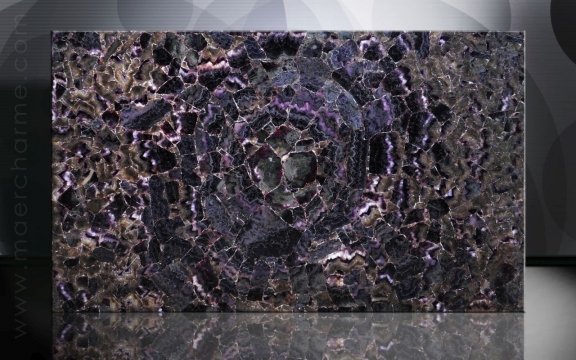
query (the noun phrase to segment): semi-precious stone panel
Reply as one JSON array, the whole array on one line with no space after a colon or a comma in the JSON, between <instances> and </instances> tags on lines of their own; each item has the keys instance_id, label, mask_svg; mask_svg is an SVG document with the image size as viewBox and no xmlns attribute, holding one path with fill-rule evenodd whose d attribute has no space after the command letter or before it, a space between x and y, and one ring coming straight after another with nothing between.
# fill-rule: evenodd
<instances>
[{"instance_id":1,"label":"semi-precious stone panel","mask_svg":"<svg viewBox=\"0 0 576 360\"><path fill-rule=\"evenodd\" d=\"M52 34L53 119L53 162L52 166L54 311L405 311L431 312L518 311L523 310L524 203L524 33L386 32L205 32L56 32Z\"/></svg>"}]
</instances>

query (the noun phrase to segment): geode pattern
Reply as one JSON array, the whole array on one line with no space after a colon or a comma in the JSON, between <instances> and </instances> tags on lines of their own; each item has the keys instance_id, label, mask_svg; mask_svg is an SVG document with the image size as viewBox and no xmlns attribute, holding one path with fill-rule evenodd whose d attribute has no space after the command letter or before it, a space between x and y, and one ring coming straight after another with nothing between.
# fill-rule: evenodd
<instances>
[{"instance_id":1,"label":"geode pattern","mask_svg":"<svg viewBox=\"0 0 576 360\"><path fill-rule=\"evenodd\" d=\"M57 32L53 35L53 218L54 310L63 311L520 311L523 307L524 196L523 187L524 46L522 33L389 32L289 32L226 33L161 32Z\"/></svg>"}]
</instances>

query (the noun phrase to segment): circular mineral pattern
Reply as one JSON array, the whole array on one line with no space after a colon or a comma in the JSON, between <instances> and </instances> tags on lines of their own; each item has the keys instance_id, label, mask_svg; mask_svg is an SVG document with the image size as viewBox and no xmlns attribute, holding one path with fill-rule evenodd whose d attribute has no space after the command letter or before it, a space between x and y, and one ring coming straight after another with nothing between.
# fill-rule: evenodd
<instances>
[{"instance_id":1,"label":"circular mineral pattern","mask_svg":"<svg viewBox=\"0 0 576 360\"><path fill-rule=\"evenodd\" d=\"M522 309L523 239L523 174L524 52L523 33L377 32L255 32L251 33L135 32L54 32L52 44L53 114L53 215L54 310L65 311L517 311Z\"/></svg>"}]
</instances>

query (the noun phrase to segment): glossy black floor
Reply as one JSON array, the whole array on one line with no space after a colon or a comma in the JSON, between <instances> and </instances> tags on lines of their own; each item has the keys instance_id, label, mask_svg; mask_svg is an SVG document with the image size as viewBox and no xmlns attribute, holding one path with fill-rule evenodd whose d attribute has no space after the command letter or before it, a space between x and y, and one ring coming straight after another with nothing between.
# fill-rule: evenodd
<instances>
[{"instance_id":1,"label":"glossy black floor","mask_svg":"<svg viewBox=\"0 0 576 360\"><path fill-rule=\"evenodd\" d=\"M3 338L14 337L10 344L22 353L22 359L71 358L202 358L288 359L299 358L355 359L372 358L421 359L471 358L481 359L572 359L576 353L574 337L576 330L576 267L527 267L525 285L525 313L483 314L385 314L381 313L347 314L159 314L109 314L69 315L49 313L49 303L31 300L19 305L25 312L11 315L2 326ZM28 287L7 288L31 296L49 290L50 286L34 279L33 265L21 272L27 275ZM16 337L22 330L26 335Z\"/></svg>"},{"instance_id":2,"label":"glossy black floor","mask_svg":"<svg viewBox=\"0 0 576 360\"><path fill-rule=\"evenodd\" d=\"M55 359L83 358L117 358L127 354L131 358L160 358L181 359L185 358L228 359L377 359L447 359L521 359L523 355L523 314L460 314L366 313L278 314L247 313L209 314L191 313L143 314L108 314L56 317L55 322Z\"/></svg>"},{"instance_id":3,"label":"glossy black floor","mask_svg":"<svg viewBox=\"0 0 576 360\"><path fill-rule=\"evenodd\" d=\"M56 358L96 356L112 357L122 354L155 358L159 356L169 358L311 358L343 358L360 359L364 358L425 359L463 358L486 359L568 359L576 353L576 346L573 342L576 325L576 316L570 316L576 309L575 269L571 268L529 267L526 273L526 312L498 314L320 314L258 314L254 313L232 314L106 314L66 317L54 315L54 349Z\"/></svg>"}]
</instances>

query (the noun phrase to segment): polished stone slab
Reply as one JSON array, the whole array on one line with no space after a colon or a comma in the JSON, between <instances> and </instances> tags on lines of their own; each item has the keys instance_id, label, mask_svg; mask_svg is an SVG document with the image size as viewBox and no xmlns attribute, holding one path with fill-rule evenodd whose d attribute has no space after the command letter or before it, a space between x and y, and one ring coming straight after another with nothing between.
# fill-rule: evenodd
<instances>
[{"instance_id":1,"label":"polished stone slab","mask_svg":"<svg viewBox=\"0 0 576 360\"><path fill-rule=\"evenodd\" d=\"M54 311L139 311L166 312L213 311L328 312L332 311L415 312L472 312L521 311L523 307L524 198L524 42L522 33L394 32L275 32L233 33L211 32L56 32L52 34L53 124L53 217Z\"/></svg>"}]
</instances>

